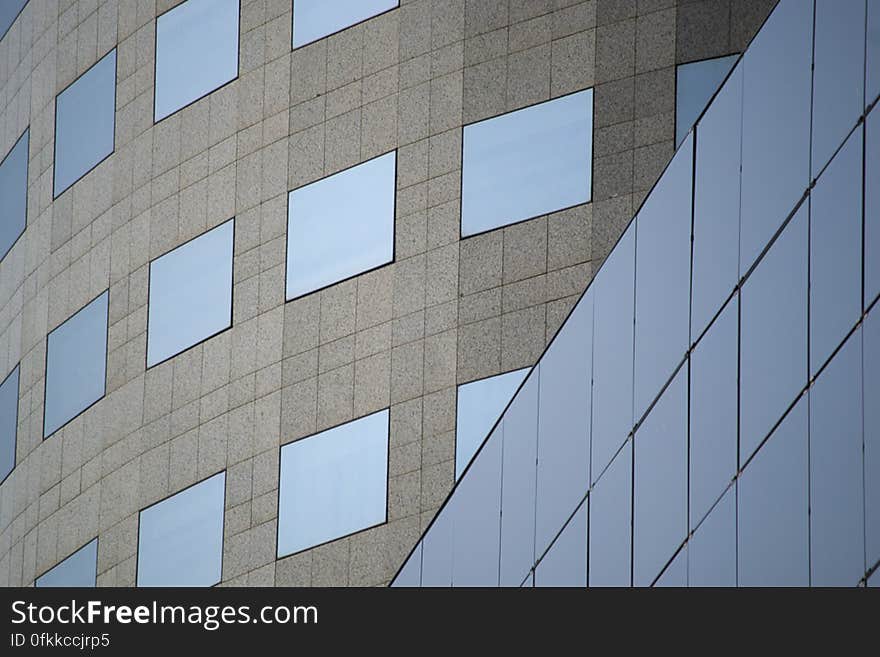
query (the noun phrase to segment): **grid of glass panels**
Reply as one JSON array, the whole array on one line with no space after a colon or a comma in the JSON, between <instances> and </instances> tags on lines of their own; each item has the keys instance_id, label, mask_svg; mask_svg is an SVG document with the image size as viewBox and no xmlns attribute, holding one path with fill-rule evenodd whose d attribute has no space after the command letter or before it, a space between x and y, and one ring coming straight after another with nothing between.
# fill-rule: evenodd
<instances>
[{"instance_id":1,"label":"grid of glass panels","mask_svg":"<svg viewBox=\"0 0 880 657\"><path fill-rule=\"evenodd\" d=\"M471 537L486 572L469 572L467 582L506 586L542 584L642 586L871 585L880 566L880 404L880 300L860 284L876 254L868 226L873 220L869 181L879 154L870 134L880 112L850 116L811 187L810 126L799 119L835 89L810 91L813 44L812 2L782 0L696 127L693 140L685 142L563 326L475 457L475 463L501 455L502 468L471 469L459 482L417 548L402 570L407 584L457 584L455 577L435 577L425 564L456 563L457 530L475 507L490 530ZM567 494L541 499L541 468L564 461L578 464L575 473L560 470L559 480L581 482ZM592 352L589 369L551 393L545 383L564 362L572 369ZM577 441L558 430L550 433L558 453L548 460L541 448L545 418L580 431ZM838 52L815 65L829 79L851 59ZM553 517L547 529L538 531L528 518ZM590 388L591 407L578 390L578 380ZM711 262L722 263L723 272L710 272ZM806 94L797 93L806 70ZM694 207L687 205L695 179ZM547 534L550 547L533 539ZM661 263L661 249L674 262ZM816 45L816 59L828 49ZM796 115L789 121L779 106ZM581 456L589 444L591 461Z\"/></svg>"},{"instance_id":2,"label":"grid of glass panels","mask_svg":"<svg viewBox=\"0 0 880 657\"><path fill-rule=\"evenodd\" d=\"M27 194L29 143L29 128L21 136L0 162L0 260L6 255L24 231L26 226Z\"/></svg>"},{"instance_id":3,"label":"grid of glass panels","mask_svg":"<svg viewBox=\"0 0 880 657\"><path fill-rule=\"evenodd\" d=\"M293 0L292 47L296 48L318 40L399 6L399 0Z\"/></svg>"},{"instance_id":4,"label":"grid of glass panels","mask_svg":"<svg viewBox=\"0 0 880 657\"><path fill-rule=\"evenodd\" d=\"M15 466L16 455L19 390L19 373L20 369L17 364L0 385L0 483L4 480Z\"/></svg>"},{"instance_id":5,"label":"grid of glass panels","mask_svg":"<svg viewBox=\"0 0 880 657\"><path fill-rule=\"evenodd\" d=\"M92 587L96 586L97 566L97 555L98 539L96 538L91 541L35 580L35 587Z\"/></svg>"},{"instance_id":6,"label":"grid of glass panels","mask_svg":"<svg viewBox=\"0 0 880 657\"><path fill-rule=\"evenodd\" d=\"M738 55L725 56L682 64L676 67L676 115L675 138L676 146L680 145L693 125L739 57Z\"/></svg>"}]
</instances>

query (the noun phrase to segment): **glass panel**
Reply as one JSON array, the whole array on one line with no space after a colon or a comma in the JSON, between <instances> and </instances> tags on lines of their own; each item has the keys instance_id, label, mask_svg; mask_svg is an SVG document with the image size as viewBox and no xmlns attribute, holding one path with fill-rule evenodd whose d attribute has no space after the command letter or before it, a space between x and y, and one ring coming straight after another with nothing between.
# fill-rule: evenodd
<instances>
[{"instance_id":1,"label":"glass panel","mask_svg":"<svg viewBox=\"0 0 880 657\"><path fill-rule=\"evenodd\" d=\"M739 584L746 586L806 586L809 580L808 486L807 405L803 397L746 467L740 479L738 505L738 570Z\"/></svg>"},{"instance_id":2,"label":"glass panel","mask_svg":"<svg viewBox=\"0 0 880 657\"><path fill-rule=\"evenodd\" d=\"M393 261L396 151L376 158L293 191L289 195L286 294L288 300L311 292L387 263Z\"/></svg>"},{"instance_id":3,"label":"glass panel","mask_svg":"<svg viewBox=\"0 0 880 657\"><path fill-rule=\"evenodd\" d=\"M623 442L633 426L632 410L633 380L632 365L633 347L635 223L632 223L608 257L597 274L593 284L595 291L593 393L593 419L591 441L591 478L594 483L618 448Z\"/></svg>"},{"instance_id":4,"label":"glass panel","mask_svg":"<svg viewBox=\"0 0 880 657\"><path fill-rule=\"evenodd\" d=\"M35 580L35 587L92 587L96 585L98 539L96 538L78 550L41 576Z\"/></svg>"},{"instance_id":5,"label":"glass panel","mask_svg":"<svg viewBox=\"0 0 880 657\"><path fill-rule=\"evenodd\" d=\"M738 255L742 113L742 64L738 64L697 127L696 151L693 239L692 340L697 338L733 290L738 279L739 259Z\"/></svg>"},{"instance_id":6,"label":"glass panel","mask_svg":"<svg viewBox=\"0 0 880 657\"><path fill-rule=\"evenodd\" d=\"M106 291L48 334L45 391L44 437L47 437L105 395L106 374L108 302L110 292Z\"/></svg>"},{"instance_id":7,"label":"glass panel","mask_svg":"<svg viewBox=\"0 0 880 657\"><path fill-rule=\"evenodd\" d=\"M649 586L661 571L688 534L687 516L688 464L687 419L688 389L687 368L683 366L635 434L635 466L633 534L633 582L635 586Z\"/></svg>"},{"instance_id":8,"label":"glass panel","mask_svg":"<svg viewBox=\"0 0 880 657\"><path fill-rule=\"evenodd\" d=\"M587 504L584 500L535 569L535 587L585 587L587 582Z\"/></svg>"},{"instance_id":9,"label":"glass panel","mask_svg":"<svg viewBox=\"0 0 880 657\"><path fill-rule=\"evenodd\" d=\"M631 586L631 527L632 471L632 442L627 442L592 490L589 497L589 586Z\"/></svg>"},{"instance_id":10,"label":"glass panel","mask_svg":"<svg viewBox=\"0 0 880 657\"><path fill-rule=\"evenodd\" d=\"M387 510L387 484L389 413L387 409L285 445L281 449L278 544L277 555L281 557L385 522Z\"/></svg>"},{"instance_id":11,"label":"glass panel","mask_svg":"<svg viewBox=\"0 0 880 657\"><path fill-rule=\"evenodd\" d=\"M708 330L691 355L690 420L690 527L695 527L729 484L737 469L737 452L738 298L734 298Z\"/></svg>"},{"instance_id":12,"label":"glass panel","mask_svg":"<svg viewBox=\"0 0 880 657\"><path fill-rule=\"evenodd\" d=\"M237 77L238 73L239 27L239 0L188 0L156 18L156 74L154 120L159 121Z\"/></svg>"},{"instance_id":13,"label":"glass panel","mask_svg":"<svg viewBox=\"0 0 880 657\"><path fill-rule=\"evenodd\" d=\"M137 564L137 586L210 586L220 582L223 545L225 485L225 472L221 472L170 497L140 512Z\"/></svg>"},{"instance_id":14,"label":"glass panel","mask_svg":"<svg viewBox=\"0 0 880 657\"><path fill-rule=\"evenodd\" d=\"M638 213L638 235L636 255L635 370L635 420L640 419L683 358L688 347L689 331L691 224L693 160L693 135L684 142Z\"/></svg>"},{"instance_id":15,"label":"glass panel","mask_svg":"<svg viewBox=\"0 0 880 657\"><path fill-rule=\"evenodd\" d=\"M536 369L523 386L505 414L503 421L503 441L501 547L500 586L512 586L521 581L524 574L533 566L535 559L534 543L535 539L537 434L539 377L541 365L536 365Z\"/></svg>"},{"instance_id":16,"label":"glass panel","mask_svg":"<svg viewBox=\"0 0 880 657\"><path fill-rule=\"evenodd\" d=\"M682 143L688 132L694 124L739 57L737 54L683 64L676 67L676 146Z\"/></svg>"},{"instance_id":17,"label":"glass panel","mask_svg":"<svg viewBox=\"0 0 880 657\"><path fill-rule=\"evenodd\" d=\"M659 587L684 587L688 586L688 546L684 545L672 561L660 576L654 586Z\"/></svg>"},{"instance_id":18,"label":"glass panel","mask_svg":"<svg viewBox=\"0 0 880 657\"><path fill-rule=\"evenodd\" d=\"M292 46L296 48L335 33L398 6L398 0L334 0L330 3L326 0L294 0L293 5L293 27Z\"/></svg>"},{"instance_id":19,"label":"glass panel","mask_svg":"<svg viewBox=\"0 0 880 657\"><path fill-rule=\"evenodd\" d=\"M696 530L688 544L688 568L689 586L731 587L736 585L736 558L737 535L736 526L736 491L734 486L726 491L718 503Z\"/></svg>"},{"instance_id":20,"label":"glass panel","mask_svg":"<svg viewBox=\"0 0 880 657\"><path fill-rule=\"evenodd\" d=\"M422 587L451 587L453 572L453 518L458 497L454 495L448 499L446 504L436 518L424 537L422 551L422 576L421 583Z\"/></svg>"},{"instance_id":21,"label":"glass panel","mask_svg":"<svg viewBox=\"0 0 880 657\"><path fill-rule=\"evenodd\" d=\"M751 44L744 56L744 100L743 117L740 272L745 273L802 196L809 183L810 111L813 3L800 0L781 0Z\"/></svg>"},{"instance_id":22,"label":"glass panel","mask_svg":"<svg viewBox=\"0 0 880 657\"><path fill-rule=\"evenodd\" d=\"M864 109L865 35L865 0L851 0L844 2L837 0L815 0L815 29L812 125L812 175L815 177L837 149L858 120Z\"/></svg>"},{"instance_id":23,"label":"glass panel","mask_svg":"<svg viewBox=\"0 0 880 657\"><path fill-rule=\"evenodd\" d=\"M26 130L9 152L0 163L0 260L5 256L26 228L29 140L29 130Z\"/></svg>"},{"instance_id":24,"label":"glass panel","mask_svg":"<svg viewBox=\"0 0 880 657\"><path fill-rule=\"evenodd\" d=\"M458 386L457 397L456 441L455 450L455 478L458 479L528 373L529 367L482 379Z\"/></svg>"},{"instance_id":25,"label":"glass panel","mask_svg":"<svg viewBox=\"0 0 880 657\"><path fill-rule=\"evenodd\" d=\"M880 305L876 305L863 323L864 341L864 388L863 392L864 424L864 453L866 516L866 555L868 565L873 564L880 560L880 404L876 403L880 396Z\"/></svg>"},{"instance_id":26,"label":"glass panel","mask_svg":"<svg viewBox=\"0 0 880 657\"><path fill-rule=\"evenodd\" d=\"M0 39L4 36L16 19L23 8L27 4L28 0L4 0L0 5Z\"/></svg>"},{"instance_id":27,"label":"glass panel","mask_svg":"<svg viewBox=\"0 0 880 657\"><path fill-rule=\"evenodd\" d=\"M806 384L807 340L807 205L804 204L746 282L741 295L741 342L740 463L744 462L770 430Z\"/></svg>"},{"instance_id":28,"label":"glass panel","mask_svg":"<svg viewBox=\"0 0 880 657\"><path fill-rule=\"evenodd\" d=\"M591 192L592 128L593 99L592 90L588 89L469 125L464 127L463 148L461 233L464 237L589 201Z\"/></svg>"},{"instance_id":29,"label":"glass panel","mask_svg":"<svg viewBox=\"0 0 880 657\"><path fill-rule=\"evenodd\" d=\"M589 488L590 408L592 357L593 309L593 294L589 290L578 304L541 360L538 454L537 473L536 555L543 553Z\"/></svg>"},{"instance_id":30,"label":"glass panel","mask_svg":"<svg viewBox=\"0 0 880 657\"><path fill-rule=\"evenodd\" d=\"M230 220L151 262L149 273L148 336L147 345L147 368L175 355L231 326L232 314L232 297L234 220Z\"/></svg>"},{"instance_id":31,"label":"glass panel","mask_svg":"<svg viewBox=\"0 0 880 657\"><path fill-rule=\"evenodd\" d=\"M0 483L4 480L15 466L19 394L19 375L20 369L18 364L0 385Z\"/></svg>"},{"instance_id":32,"label":"glass panel","mask_svg":"<svg viewBox=\"0 0 880 657\"><path fill-rule=\"evenodd\" d=\"M865 121L865 199L864 256L865 260L864 267L865 309L880 295L880 110L875 107Z\"/></svg>"},{"instance_id":33,"label":"glass panel","mask_svg":"<svg viewBox=\"0 0 880 657\"><path fill-rule=\"evenodd\" d=\"M847 141L818 180L811 194L810 207L810 371L813 376L853 326L861 314L862 196L862 133L859 129Z\"/></svg>"},{"instance_id":34,"label":"glass panel","mask_svg":"<svg viewBox=\"0 0 880 657\"><path fill-rule=\"evenodd\" d=\"M501 491L501 468L502 438L496 429L476 457L467 475L459 483L455 493L458 498L453 519L453 586L498 586L499 579Z\"/></svg>"},{"instance_id":35,"label":"glass panel","mask_svg":"<svg viewBox=\"0 0 880 657\"><path fill-rule=\"evenodd\" d=\"M866 105L876 100L880 91L880 4L872 0L867 3L867 27L866 31L867 45L866 62L867 66L866 77Z\"/></svg>"},{"instance_id":36,"label":"glass panel","mask_svg":"<svg viewBox=\"0 0 880 657\"><path fill-rule=\"evenodd\" d=\"M862 444L862 337L860 331L856 331L816 380L810 393L810 548L811 586L854 586L865 572L864 538L865 534Z\"/></svg>"},{"instance_id":37,"label":"glass panel","mask_svg":"<svg viewBox=\"0 0 880 657\"><path fill-rule=\"evenodd\" d=\"M420 541L417 545L407 561L401 569L391 585L393 587L417 587L421 586L422 541Z\"/></svg>"},{"instance_id":38,"label":"glass panel","mask_svg":"<svg viewBox=\"0 0 880 657\"><path fill-rule=\"evenodd\" d=\"M106 55L56 97L55 134L54 197L59 195L113 152L115 131L116 49Z\"/></svg>"}]
</instances>

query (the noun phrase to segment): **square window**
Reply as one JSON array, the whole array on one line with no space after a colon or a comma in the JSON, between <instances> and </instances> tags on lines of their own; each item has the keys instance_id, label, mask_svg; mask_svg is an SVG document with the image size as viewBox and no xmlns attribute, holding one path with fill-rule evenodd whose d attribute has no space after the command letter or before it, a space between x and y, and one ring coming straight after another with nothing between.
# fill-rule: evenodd
<instances>
[{"instance_id":1,"label":"square window","mask_svg":"<svg viewBox=\"0 0 880 657\"><path fill-rule=\"evenodd\" d=\"M221 580L225 493L225 472L221 472L173 495L141 511L139 515L137 569L137 585L143 587L168 586L212 586Z\"/></svg>"},{"instance_id":2,"label":"square window","mask_svg":"<svg viewBox=\"0 0 880 657\"><path fill-rule=\"evenodd\" d=\"M44 424L44 438L49 436L104 396L106 378L108 308L109 290L99 296L51 332L47 339Z\"/></svg>"},{"instance_id":3,"label":"square window","mask_svg":"<svg viewBox=\"0 0 880 657\"><path fill-rule=\"evenodd\" d=\"M464 126L463 139L461 231L462 238L590 201L591 186L593 97L592 88Z\"/></svg>"},{"instance_id":4,"label":"square window","mask_svg":"<svg viewBox=\"0 0 880 657\"><path fill-rule=\"evenodd\" d=\"M290 192L288 211L286 298L290 300L394 261L394 234L396 155L393 151Z\"/></svg>"},{"instance_id":5,"label":"square window","mask_svg":"<svg viewBox=\"0 0 880 657\"><path fill-rule=\"evenodd\" d=\"M389 414L387 409L282 446L281 452L277 554L279 558L356 532L385 522L387 518L387 493Z\"/></svg>"},{"instance_id":6,"label":"square window","mask_svg":"<svg viewBox=\"0 0 880 657\"><path fill-rule=\"evenodd\" d=\"M54 197L58 196L114 152L115 139L116 65L116 49L113 49L56 97L54 179Z\"/></svg>"},{"instance_id":7,"label":"square window","mask_svg":"<svg viewBox=\"0 0 880 657\"><path fill-rule=\"evenodd\" d=\"M0 260L6 255L24 231L26 226L29 142L29 130L26 130L0 163Z\"/></svg>"},{"instance_id":8,"label":"square window","mask_svg":"<svg viewBox=\"0 0 880 657\"><path fill-rule=\"evenodd\" d=\"M95 538L35 580L35 587L92 587L96 586L97 562L97 553L98 539Z\"/></svg>"},{"instance_id":9,"label":"square window","mask_svg":"<svg viewBox=\"0 0 880 657\"><path fill-rule=\"evenodd\" d=\"M156 57L154 121L159 121L238 77L239 49L239 0L188 0L158 17L156 23Z\"/></svg>"},{"instance_id":10,"label":"square window","mask_svg":"<svg viewBox=\"0 0 880 657\"><path fill-rule=\"evenodd\" d=\"M740 56L738 55L725 56L682 64L676 67L676 146L682 143L688 132L695 122Z\"/></svg>"},{"instance_id":11,"label":"square window","mask_svg":"<svg viewBox=\"0 0 880 657\"><path fill-rule=\"evenodd\" d=\"M230 220L150 262L149 281L147 357L147 368L157 364L228 328L232 322L232 308L234 220Z\"/></svg>"},{"instance_id":12,"label":"square window","mask_svg":"<svg viewBox=\"0 0 880 657\"><path fill-rule=\"evenodd\" d=\"M0 385L0 483L5 479L15 466L19 392L19 367L18 364Z\"/></svg>"},{"instance_id":13,"label":"square window","mask_svg":"<svg viewBox=\"0 0 880 657\"><path fill-rule=\"evenodd\" d=\"M330 35L399 6L399 0L293 0L293 20L292 47L296 48Z\"/></svg>"}]
</instances>

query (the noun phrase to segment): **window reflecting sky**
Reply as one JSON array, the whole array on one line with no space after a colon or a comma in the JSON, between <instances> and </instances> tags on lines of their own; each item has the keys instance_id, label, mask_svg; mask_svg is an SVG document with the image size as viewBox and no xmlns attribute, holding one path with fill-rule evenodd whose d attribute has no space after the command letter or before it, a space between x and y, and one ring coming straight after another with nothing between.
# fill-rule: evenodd
<instances>
[{"instance_id":1,"label":"window reflecting sky","mask_svg":"<svg viewBox=\"0 0 880 657\"><path fill-rule=\"evenodd\" d=\"M17 365L0 384L0 481L4 480L15 466L19 392L19 366Z\"/></svg>"},{"instance_id":2,"label":"window reflecting sky","mask_svg":"<svg viewBox=\"0 0 880 657\"><path fill-rule=\"evenodd\" d=\"M737 60L739 54L693 62L676 66L676 147L681 143L694 123Z\"/></svg>"},{"instance_id":3,"label":"window reflecting sky","mask_svg":"<svg viewBox=\"0 0 880 657\"><path fill-rule=\"evenodd\" d=\"M92 587L96 586L98 538L95 538L86 545L75 552L43 575L36 579L35 586L40 587Z\"/></svg>"},{"instance_id":4,"label":"window reflecting sky","mask_svg":"<svg viewBox=\"0 0 880 657\"><path fill-rule=\"evenodd\" d=\"M0 39L4 36L11 26L19 14L23 7L27 4L28 0L3 0L0 4Z\"/></svg>"},{"instance_id":5,"label":"window reflecting sky","mask_svg":"<svg viewBox=\"0 0 880 657\"><path fill-rule=\"evenodd\" d=\"M26 130L0 163L0 258L4 257L25 229L26 225L27 185L29 145L29 130Z\"/></svg>"},{"instance_id":6,"label":"window reflecting sky","mask_svg":"<svg viewBox=\"0 0 880 657\"><path fill-rule=\"evenodd\" d=\"M293 0L293 29L292 44L294 48L307 44L398 6L398 0Z\"/></svg>"},{"instance_id":7,"label":"window reflecting sky","mask_svg":"<svg viewBox=\"0 0 880 657\"><path fill-rule=\"evenodd\" d=\"M535 587L585 587L587 580L586 568L587 548L587 503L583 502L535 569Z\"/></svg>"}]
</instances>

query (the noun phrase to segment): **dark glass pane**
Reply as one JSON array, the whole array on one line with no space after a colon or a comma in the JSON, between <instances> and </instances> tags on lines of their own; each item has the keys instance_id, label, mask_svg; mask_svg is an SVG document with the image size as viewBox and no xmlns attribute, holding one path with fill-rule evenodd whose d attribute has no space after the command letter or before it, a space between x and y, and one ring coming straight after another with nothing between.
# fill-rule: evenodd
<instances>
[{"instance_id":1,"label":"dark glass pane","mask_svg":"<svg viewBox=\"0 0 880 657\"><path fill-rule=\"evenodd\" d=\"M660 587L684 587L688 586L688 546L684 545L656 582L655 586Z\"/></svg>"},{"instance_id":2,"label":"dark glass pane","mask_svg":"<svg viewBox=\"0 0 880 657\"><path fill-rule=\"evenodd\" d=\"M640 419L683 358L688 346L689 328L691 203L693 167L693 135L683 143L639 212L636 265L635 356L635 419Z\"/></svg>"},{"instance_id":3,"label":"dark glass pane","mask_svg":"<svg viewBox=\"0 0 880 657\"><path fill-rule=\"evenodd\" d=\"M463 127L463 146L461 232L464 237L589 201L591 197L592 127L593 102L592 89L587 89Z\"/></svg>"},{"instance_id":4,"label":"dark glass pane","mask_svg":"<svg viewBox=\"0 0 880 657\"><path fill-rule=\"evenodd\" d=\"M737 569L736 489L732 487L726 491L718 503L700 525L689 541L688 552L689 586L704 586L723 587L736 586Z\"/></svg>"},{"instance_id":5,"label":"dark glass pane","mask_svg":"<svg viewBox=\"0 0 880 657\"><path fill-rule=\"evenodd\" d=\"M635 462L633 540L633 585L649 587L687 535L687 465L688 461L687 422L688 387L687 368L683 366L635 434Z\"/></svg>"},{"instance_id":6,"label":"dark glass pane","mask_svg":"<svg viewBox=\"0 0 880 657\"><path fill-rule=\"evenodd\" d=\"M862 133L859 129L847 141L818 180L811 194L810 207L810 371L813 376L840 343L861 315L862 195Z\"/></svg>"},{"instance_id":7,"label":"dark glass pane","mask_svg":"<svg viewBox=\"0 0 880 657\"><path fill-rule=\"evenodd\" d=\"M293 5L293 30L292 43L294 48L310 43L398 6L398 0L335 0L331 2L324 0L294 0Z\"/></svg>"},{"instance_id":8,"label":"dark glass pane","mask_svg":"<svg viewBox=\"0 0 880 657\"><path fill-rule=\"evenodd\" d=\"M733 298L711 326L691 355L690 422L690 527L696 526L732 479L737 469L737 454L738 298Z\"/></svg>"},{"instance_id":9,"label":"dark glass pane","mask_svg":"<svg viewBox=\"0 0 880 657\"><path fill-rule=\"evenodd\" d=\"M457 495L452 495L424 536L422 543L422 565L421 586L426 587L451 587L453 572L453 518L457 501Z\"/></svg>"},{"instance_id":10,"label":"dark glass pane","mask_svg":"<svg viewBox=\"0 0 880 657\"><path fill-rule=\"evenodd\" d=\"M108 305L109 292L104 292L50 333L47 340L47 356L45 389L44 438L48 436L104 396L106 376Z\"/></svg>"},{"instance_id":11,"label":"dark glass pane","mask_svg":"<svg viewBox=\"0 0 880 657\"><path fill-rule=\"evenodd\" d=\"M804 204L746 282L741 295L741 314L740 463L744 462L770 430L806 384L807 344L807 204Z\"/></svg>"},{"instance_id":12,"label":"dark glass pane","mask_svg":"<svg viewBox=\"0 0 880 657\"><path fill-rule=\"evenodd\" d=\"M19 394L19 375L20 369L18 364L0 385L0 482L2 482L15 466Z\"/></svg>"},{"instance_id":13,"label":"dark glass pane","mask_svg":"<svg viewBox=\"0 0 880 657\"><path fill-rule=\"evenodd\" d=\"M535 587L585 587L587 582L586 560L587 556L587 505L584 501L575 512L535 569Z\"/></svg>"},{"instance_id":14,"label":"dark glass pane","mask_svg":"<svg viewBox=\"0 0 880 657\"><path fill-rule=\"evenodd\" d=\"M867 26L866 33L867 43L866 62L867 66L866 75L866 105L876 100L880 91L880 4L872 0L867 3Z\"/></svg>"},{"instance_id":15,"label":"dark glass pane","mask_svg":"<svg viewBox=\"0 0 880 657\"><path fill-rule=\"evenodd\" d=\"M864 446L866 541L866 557L869 566L880 560L880 403L876 403L880 398L880 304L875 306L863 323L864 355L864 388L863 392L864 424Z\"/></svg>"},{"instance_id":16,"label":"dark glass pane","mask_svg":"<svg viewBox=\"0 0 880 657\"><path fill-rule=\"evenodd\" d=\"M778 427L744 470L739 482L738 515L738 568L739 584L746 586L806 586L809 580L809 567L807 419L807 403L803 397Z\"/></svg>"},{"instance_id":17,"label":"dark glass pane","mask_svg":"<svg viewBox=\"0 0 880 657\"><path fill-rule=\"evenodd\" d=\"M95 538L47 572L35 580L35 587L92 587L96 586L97 564L97 553L98 539Z\"/></svg>"},{"instance_id":18,"label":"dark glass pane","mask_svg":"<svg viewBox=\"0 0 880 657\"><path fill-rule=\"evenodd\" d=\"M116 48L107 54L56 97L54 183L54 197L59 195L113 152L115 133L116 53Z\"/></svg>"},{"instance_id":19,"label":"dark glass pane","mask_svg":"<svg viewBox=\"0 0 880 657\"><path fill-rule=\"evenodd\" d=\"M221 472L162 501L140 512L137 564L137 586L210 586L220 582L223 547L225 484L225 472Z\"/></svg>"},{"instance_id":20,"label":"dark glass pane","mask_svg":"<svg viewBox=\"0 0 880 657\"><path fill-rule=\"evenodd\" d=\"M233 249L234 221L230 220L164 255L150 263L147 356L147 368L175 355L229 327L232 319Z\"/></svg>"},{"instance_id":21,"label":"dark glass pane","mask_svg":"<svg viewBox=\"0 0 880 657\"><path fill-rule=\"evenodd\" d=\"M589 290L578 304L541 361L537 483L536 552L539 556L547 547L586 492L589 486L590 382L592 367L593 293Z\"/></svg>"},{"instance_id":22,"label":"dark glass pane","mask_svg":"<svg viewBox=\"0 0 880 657\"><path fill-rule=\"evenodd\" d=\"M513 586L518 584L535 562L535 506L539 377L541 373L539 364L519 392L508 409L503 420L503 458L500 586Z\"/></svg>"},{"instance_id":23,"label":"dark glass pane","mask_svg":"<svg viewBox=\"0 0 880 657\"><path fill-rule=\"evenodd\" d=\"M743 120L740 272L748 269L805 192L809 182L810 110L813 3L802 0L781 0L744 54L744 99Z\"/></svg>"},{"instance_id":24,"label":"dark glass pane","mask_svg":"<svg viewBox=\"0 0 880 657\"><path fill-rule=\"evenodd\" d=\"M740 55L726 56L678 65L676 69L676 145L681 144L689 131Z\"/></svg>"},{"instance_id":25,"label":"dark glass pane","mask_svg":"<svg viewBox=\"0 0 880 657\"><path fill-rule=\"evenodd\" d=\"M26 130L0 163L0 259L5 256L25 229L26 225L29 143L29 130Z\"/></svg>"},{"instance_id":26,"label":"dark glass pane","mask_svg":"<svg viewBox=\"0 0 880 657\"><path fill-rule=\"evenodd\" d=\"M864 256L865 260L864 267L865 309L880 295L880 110L875 107L867 117L865 125L865 199Z\"/></svg>"},{"instance_id":27,"label":"dark glass pane","mask_svg":"<svg viewBox=\"0 0 880 657\"><path fill-rule=\"evenodd\" d=\"M594 483L631 430L633 424L632 407L633 383L632 363L633 359L634 277L635 228L636 224L632 223L600 269L592 285L594 292L594 339L593 392L592 403L593 419L591 441L591 478Z\"/></svg>"},{"instance_id":28,"label":"dark glass pane","mask_svg":"<svg viewBox=\"0 0 880 657\"><path fill-rule=\"evenodd\" d=\"M487 440L475 458L467 474L458 484L455 494L457 501L453 518L453 586L498 586L499 581L501 490L501 469L502 437L496 430Z\"/></svg>"},{"instance_id":29,"label":"dark glass pane","mask_svg":"<svg viewBox=\"0 0 880 657\"><path fill-rule=\"evenodd\" d=\"M852 335L815 382L810 393L810 541L811 584L815 586L854 586L864 573L864 505L862 437L862 334L858 331Z\"/></svg>"},{"instance_id":30,"label":"dark glass pane","mask_svg":"<svg viewBox=\"0 0 880 657\"><path fill-rule=\"evenodd\" d=\"M281 449L277 553L279 558L385 522L387 509L387 493L389 413L386 409L285 445Z\"/></svg>"},{"instance_id":31,"label":"dark glass pane","mask_svg":"<svg viewBox=\"0 0 880 657\"><path fill-rule=\"evenodd\" d=\"M589 586L631 586L631 574L632 466L632 442L627 442L592 490L589 497Z\"/></svg>"},{"instance_id":32,"label":"dark glass pane","mask_svg":"<svg viewBox=\"0 0 880 657\"><path fill-rule=\"evenodd\" d=\"M742 117L742 64L739 63L698 125L696 136L696 151L693 240L692 340L697 338L733 290L738 279L739 263L738 241L739 235L740 173Z\"/></svg>"},{"instance_id":33,"label":"dark glass pane","mask_svg":"<svg viewBox=\"0 0 880 657\"><path fill-rule=\"evenodd\" d=\"M5 0L0 3L0 39L4 36L29 0Z\"/></svg>"},{"instance_id":34,"label":"dark glass pane","mask_svg":"<svg viewBox=\"0 0 880 657\"><path fill-rule=\"evenodd\" d=\"M865 0L815 0L815 30L812 125L812 174L814 178L831 157L862 114L864 105L865 37Z\"/></svg>"},{"instance_id":35,"label":"dark glass pane","mask_svg":"<svg viewBox=\"0 0 880 657\"><path fill-rule=\"evenodd\" d=\"M401 569L391 585L393 587L421 587L421 570L422 548L421 540L417 545L407 561Z\"/></svg>"},{"instance_id":36,"label":"dark glass pane","mask_svg":"<svg viewBox=\"0 0 880 657\"><path fill-rule=\"evenodd\" d=\"M457 480L461 475L528 373L529 367L489 377L458 386L456 411L455 476Z\"/></svg>"}]
</instances>

